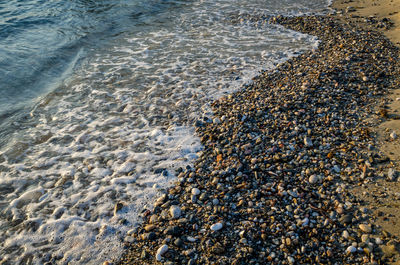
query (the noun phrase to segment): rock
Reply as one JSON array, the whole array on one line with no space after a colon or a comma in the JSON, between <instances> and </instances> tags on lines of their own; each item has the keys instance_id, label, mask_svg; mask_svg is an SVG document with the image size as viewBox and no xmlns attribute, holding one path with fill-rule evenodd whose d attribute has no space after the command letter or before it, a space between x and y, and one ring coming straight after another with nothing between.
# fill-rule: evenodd
<instances>
[{"instance_id":1,"label":"rock","mask_svg":"<svg viewBox=\"0 0 400 265\"><path fill-rule=\"evenodd\" d=\"M174 241L174 245L178 247L182 247L183 245L183 241L179 238L178 238Z\"/></svg>"},{"instance_id":2,"label":"rock","mask_svg":"<svg viewBox=\"0 0 400 265\"><path fill-rule=\"evenodd\" d=\"M359 226L360 230L364 232L365 233L371 233L372 230L371 225L364 224L360 224Z\"/></svg>"},{"instance_id":3,"label":"rock","mask_svg":"<svg viewBox=\"0 0 400 265\"><path fill-rule=\"evenodd\" d=\"M336 164L335 166L332 167L334 168L332 168L334 172L339 173L340 173L341 170L340 169Z\"/></svg>"},{"instance_id":4,"label":"rock","mask_svg":"<svg viewBox=\"0 0 400 265\"><path fill-rule=\"evenodd\" d=\"M352 12L355 12L357 10L355 8L351 6L347 6L346 8L346 12L348 13ZM364 81L364 78L363 79Z\"/></svg>"},{"instance_id":5,"label":"rock","mask_svg":"<svg viewBox=\"0 0 400 265\"><path fill-rule=\"evenodd\" d=\"M353 253L357 251L357 248L353 246L350 246L346 249L346 253Z\"/></svg>"},{"instance_id":6,"label":"rock","mask_svg":"<svg viewBox=\"0 0 400 265\"><path fill-rule=\"evenodd\" d=\"M305 146L309 147L313 146L313 144L311 138L307 137L306 138L305 136L304 141Z\"/></svg>"},{"instance_id":7,"label":"rock","mask_svg":"<svg viewBox=\"0 0 400 265\"><path fill-rule=\"evenodd\" d=\"M397 135L396 132L393 131L390 135L390 136L393 140L397 139Z\"/></svg>"},{"instance_id":8,"label":"rock","mask_svg":"<svg viewBox=\"0 0 400 265\"><path fill-rule=\"evenodd\" d=\"M365 243L368 243L369 241L369 235L367 234L363 234L361 237L361 241Z\"/></svg>"},{"instance_id":9,"label":"rock","mask_svg":"<svg viewBox=\"0 0 400 265\"><path fill-rule=\"evenodd\" d=\"M319 180L319 178L315 175L311 175L309 178L309 182L310 184L314 184L318 182Z\"/></svg>"},{"instance_id":10,"label":"rock","mask_svg":"<svg viewBox=\"0 0 400 265\"><path fill-rule=\"evenodd\" d=\"M346 230L344 230L342 234L342 237L346 239L350 238L349 237L349 232Z\"/></svg>"},{"instance_id":11,"label":"rock","mask_svg":"<svg viewBox=\"0 0 400 265\"><path fill-rule=\"evenodd\" d=\"M174 219L178 219L181 215L181 210L179 206L174 205L172 206L171 206L169 211L172 218Z\"/></svg>"},{"instance_id":12,"label":"rock","mask_svg":"<svg viewBox=\"0 0 400 265\"><path fill-rule=\"evenodd\" d=\"M223 225L222 223L216 223L212 225L211 225L210 229L213 231L220 231L218 230L222 229Z\"/></svg>"},{"instance_id":13,"label":"rock","mask_svg":"<svg viewBox=\"0 0 400 265\"><path fill-rule=\"evenodd\" d=\"M156 255L156 259L157 261L161 261L163 253L164 255L168 250L168 246L165 244L163 245L157 249Z\"/></svg>"},{"instance_id":14,"label":"rock","mask_svg":"<svg viewBox=\"0 0 400 265\"><path fill-rule=\"evenodd\" d=\"M179 227L175 226L170 226L168 227L164 230L164 234L168 235L177 236L181 233L181 229Z\"/></svg>"},{"instance_id":15,"label":"rock","mask_svg":"<svg viewBox=\"0 0 400 265\"><path fill-rule=\"evenodd\" d=\"M340 223L344 224L348 224L352 223L353 216L351 214L347 214L343 216L339 219Z\"/></svg>"},{"instance_id":16,"label":"rock","mask_svg":"<svg viewBox=\"0 0 400 265\"><path fill-rule=\"evenodd\" d=\"M197 188L192 188L191 193L191 194L196 196L200 194L200 190Z\"/></svg>"},{"instance_id":17,"label":"rock","mask_svg":"<svg viewBox=\"0 0 400 265\"><path fill-rule=\"evenodd\" d=\"M146 232L149 232L155 229L156 227L156 226L152 224L149 224L144 227L144 228Z\"/></svg>"},{"instance_id":18,"label":"rock","mask_svg":"<svg viewBox=\"0 0 400 265\"><path fill-rule=\"evenodd\" d=\"M124 207L124 204L120 202L117 202L114 207L114 216L117 216L119 211Z\"/></svg>"},{"instance_id":19,"label":"rock","mask_svg":"<svg viewBox=\"0 0 400 265\"><path fill-rule=\"evenodd\" d=\"M388 176L389 180L394 181L396 179L397 175L397 171L393 168L389 168L388 172Z\"/></svg>"},{"instance_id":20,"label":"rock","mask_svg":"<svg viewBox=\"0 0 400 265\"><path fill-rule=\"evenodd\" d=\"M145 241L149 240L150 241L154 240L156 238L156 234L153 232L148 232L150 233L145 233L141 235L141 239Z\"/></svg>"}]
</instances>

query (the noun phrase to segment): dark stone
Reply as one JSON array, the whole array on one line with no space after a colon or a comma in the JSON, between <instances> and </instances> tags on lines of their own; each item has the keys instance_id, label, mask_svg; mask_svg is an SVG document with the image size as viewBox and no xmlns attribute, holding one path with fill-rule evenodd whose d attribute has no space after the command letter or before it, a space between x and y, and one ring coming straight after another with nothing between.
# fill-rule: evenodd
<instances>
[{"instance_id":1,"label":"dark stone","mask_svg":"<svg viewBox=\"0 0 400 265\"><path fill-rule=\"evenodd\" d=\"M183 241L179 238L178 238L174 241L174 245L178 247L182 247L183 245Z\"/></svg>"},{"instance_id":2,"label":"dark stone","mask_svg":"<svg viewBox=\"0 0 400 265\"><path fill-rule=\"evenodd\" d=\"M181 229L179 227L175 226L171 226L167 227L164 231L164 234L169 235L175 236L179 236L181 232Z\"/></svg>"},{"instance_id":3,"label":"dark stone","mask_svg":"<svg viewBox=\"0 0 400 265\"><path fill-rule=\"evenodd\" d=\"M346 224L351 224L352 222L353 216L351 214L347 214L343 216L342 216L339 221L341 222L339 223Z\"/></svg>"}]
</instances>

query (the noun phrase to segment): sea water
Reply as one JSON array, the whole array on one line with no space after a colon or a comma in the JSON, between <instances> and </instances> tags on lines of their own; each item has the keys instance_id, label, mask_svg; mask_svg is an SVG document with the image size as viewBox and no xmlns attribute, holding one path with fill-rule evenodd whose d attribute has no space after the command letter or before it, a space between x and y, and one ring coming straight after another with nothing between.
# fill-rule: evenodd
<instances>
[{"instance_id":1,"label":"sea water","mask_svg":"<svg viewBox=\"0 0 400 265\"><path fill-rule=\"evenodd\" d=\"M106 0L99 1L82 0L9 0L0 2L0 264L43 264L47 262L61 264L97 264L121 255L126 232L137 225L144 210L151 208L152 201L175 180L180 168L189 167L201 153L202 147L195 134L193 125L197 119L208 119L213 116L209 105L212 100L239 89L261 71L269 69L297 54L317 47L318 42L315 38L268 23L264 20L250 22L239 18L244 14L281 15L294 15L326 12L328 2L324 0ZM118 202L124 206L115 213L114 208Z\"/></svg>"}]
</instances>

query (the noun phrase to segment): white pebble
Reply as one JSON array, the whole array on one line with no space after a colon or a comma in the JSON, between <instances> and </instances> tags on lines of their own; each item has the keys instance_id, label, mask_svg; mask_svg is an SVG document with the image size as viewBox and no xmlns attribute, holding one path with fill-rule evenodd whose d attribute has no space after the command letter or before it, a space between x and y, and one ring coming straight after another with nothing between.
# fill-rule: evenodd
<instances>
[{"instance_id":1,"label":"white pebble","mask_svg":"<svg viewBox=\"0 0 400 265\"><path fill-rule=\"evenodd\" d=\"M314 184L318 182L319 179L318 178L316 175L311 175L309 178L309 182L310 184Z\"/></svg>"},{"instance_id":2,"label":"white pebble","mask_svg":"<svg viewBox=\"0 0 400 265\"><path fill-rule=\"evenodd\" d=\"M366 233L370 233L372 230L371 226L366 224L360 224L359 226L360 230Z\"/></svg>"},{"instance_id":3,"label":"white pebble","mask_svg":"<svg viewBox=\"0 0 400 265\"><path fill-rule=\"evenodd\" d=\"M181 210L180 207L179 207L175 205L173 205L172 207L171 205L169 212L170 210L170 214L173 219L175 219L179 218L181 214Z\"/></svg>"},{"instance_id":4,"label":"white pebble","mask_svg":"<svg viewBox=\"0 0 400 265\"><path fill-rule=\"evenodd\" d=\"M197 188L192 188L191 193L191 194L196 196L200 194L200 190Z\"/></svg>"},{"instance_id":5,"label":"white pebble","mask_svg":"<svg viewBox=\"0 0 400 265\"><path fill-rule=\"evenodd\" d=\"M396 132L393 131L390 135L390 136L393 140L397 138L397 136Z\"/></svg>"},{"instance_id":6,"label":"white pebble","mask_svg":"<svg viewBox=\"0 0 400 265\"><path fill-rule=\"evenodd\" d=\"M357 251L357 248L353 246L350 246L346 249L346 253L353 253Z\"/></svg>"},{"instance_id":7,"label":"white pebble","mask_svg":"<svg viewBox=\"0 0 400 265\"><path fill-rule=\"evenodd\" d=\"M217 223L213 224L210 228L211 230L216 231L220 230L223 226L222 223Z\"/></svg>"},{"instance_id":8,"label":"white pebble","mask_svg":"<svg viewBox=\"0 0 400 265\"><path fill-rule=\"evenodd\" d=\"M168 246L165 244L163 245L159 248L158 249L156 253L156 259L157 261L161 261L162 257L160 257L168 251Z\"/></svg>"}]
</instances>

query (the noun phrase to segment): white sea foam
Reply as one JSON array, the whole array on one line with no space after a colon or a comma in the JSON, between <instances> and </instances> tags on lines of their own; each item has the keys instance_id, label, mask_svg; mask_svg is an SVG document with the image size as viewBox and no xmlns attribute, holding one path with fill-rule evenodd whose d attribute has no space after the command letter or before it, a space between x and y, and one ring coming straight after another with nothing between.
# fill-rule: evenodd
<instances>
[{"instance_id":1,"label":"white sea foam","mask_svg":"<svg viewBox=\"0 0 400 265\"><path fill-rule=\"evenodd\" d=\"M229 18L242 11L271 13L276 8L285 4L255 0L239 1L199 1L176 13L167 15L151 25L145 23L120 37L103 49L91 51L93 55L66 85L44 98L32 113L32 119L36 119L36 126L25 128L22 133L23 137L17 137L1 152L8 160L2 161L0 155L0 211L0 243L0 251L3 255L3 262L13 264L17 261L41 264L50 261L62 264L97 264L121 254L123 241L128 230L140 221L140 215L143 209L149 208L153 199L161 191L156 187L167 188L174 179L178 168L190 165L200 154L202 147L192 125L194 121L204 116L211 117L210 100L235 90L262 70L270 68L299 52L316 47L317 42L315 38L291 31L278 26L268 25L265 21L232 23ZM307 11L307 0L303 4L288 0L286 4L293 12ZM117 202L123 203L122 209L114 211ZM276 12L284 13L278 8Z\"/></svg>"}]
</instances>

